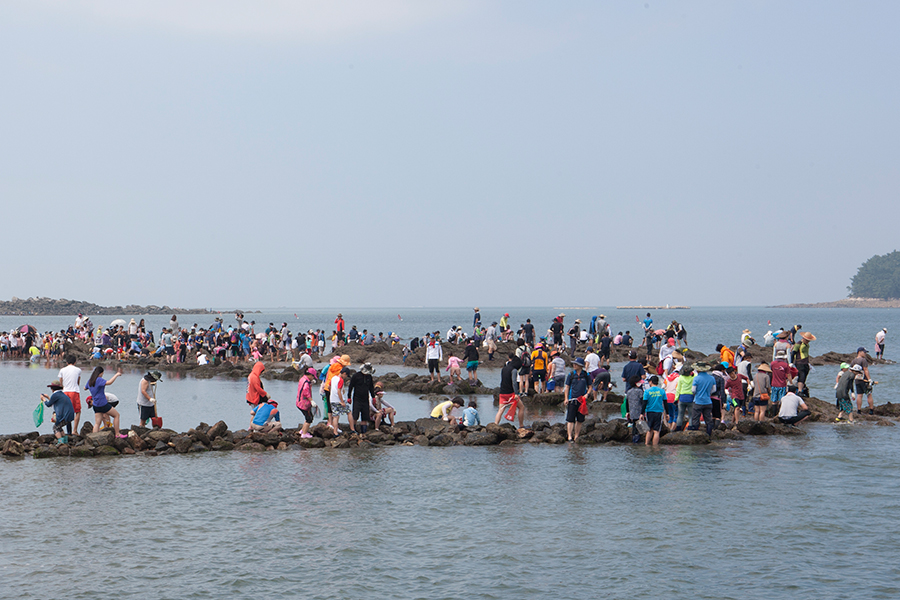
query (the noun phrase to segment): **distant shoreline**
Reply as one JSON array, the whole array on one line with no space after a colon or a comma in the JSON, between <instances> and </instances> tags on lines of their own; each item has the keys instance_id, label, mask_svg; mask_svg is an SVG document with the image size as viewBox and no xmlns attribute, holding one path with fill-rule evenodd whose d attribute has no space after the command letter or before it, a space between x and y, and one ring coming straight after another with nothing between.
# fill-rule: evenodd
<instances>
[{"instance_id":1,"label":"distant shoreline","mask_svg":"<svg viewBox=\"0 0 900 600\"><path fill-rule=\"evenodd\" d=\"M815 303L804 303L786 304L767 307L770 308L900 308L900 299L851 298L847 298L838 301Z\"/></svg>"},{"instance_id":2,"label":"distant shoreline","mask_svg":"<svg viewBox=\"0 0 900 600\"><path fill-rule=\"evenodd\" d=\"M21 299L14 297L9 301L0 301L0 315L7 316L67 316L82 314L89 316L96 315L154 315L177 314L216 314L208 309L187 309L175 307L150 305L146 306L135 305L119 306L102 306L88 302L64 299L36 298Z\"/></svg>"}]
</instances>

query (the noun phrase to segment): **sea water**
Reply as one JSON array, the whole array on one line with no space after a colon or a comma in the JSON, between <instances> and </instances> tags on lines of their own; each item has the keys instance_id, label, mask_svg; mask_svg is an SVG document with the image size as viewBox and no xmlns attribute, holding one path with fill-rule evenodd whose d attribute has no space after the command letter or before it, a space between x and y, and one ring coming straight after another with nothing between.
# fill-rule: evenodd
<instances>
[{"instance_id":1,"label":"sea water","mask_svg":"<svg viewBox=\"0 0 900 600\"><path fill-rule=\"evenodd\" d=\"M392 447L363 450L292 450L254 454L238 452L150 457L0 459L0 598L214 598L227 597L392 598L655 597L694 598L895 598L898 593L898 473L900 432L895 426L811 424L803 437L747 439L705 447L581 446L451 447ZM895 332L898 311L855 309L808 310L734 309L666 311L687 324L692 348L711 352L716 342L730 343L747 326L761 339L759 322L788 326L798 323L818 336L812 353L855 350L884 325ZM166 425L179 430L224 418L232 429L246 427L245 381L165 375L157 393ZM0 365L0 432L32 431L31 408L59 365ZM420 321L403 334L446 328L472 311L408 311L404 319ZM897 366L875 366L876 402L897 401ZM129 424L140 373L128 373L109 388L122 399L123 424ZM299 422L291 400L297 384L266 380L265 385L282 403L288 426ZM395 393L400 420L424 416L434 402ZM829 400L836 366L817 367L811 376L813 394ZM365 312L359 323L381 323L394 310ZM489 398L478 398L483 422L493 417ZM268 323L295 311L253 315ZM485 369L482 380L496 386L497 370ZM556 309L533 309L544 322ZM337 312L328 310L307 318L310 323ZM39 329L54 317L29 320ZM432 326L443 313L446 326Z\"/></svg>"}]
</instances>

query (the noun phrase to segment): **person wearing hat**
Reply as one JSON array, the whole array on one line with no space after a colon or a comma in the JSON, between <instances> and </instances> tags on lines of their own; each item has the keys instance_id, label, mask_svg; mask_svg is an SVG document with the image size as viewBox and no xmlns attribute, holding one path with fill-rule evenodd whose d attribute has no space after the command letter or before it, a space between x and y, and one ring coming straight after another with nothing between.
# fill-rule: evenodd
<instances>
[{"instance_id":1,"label":"person wearing hat","mask_svg":"<svg viewBox=\"0 0 900 600\"><path fill-rule=\"evenodd\" d=\"M575 319L573 326L568 330L567 334L569 338L569 346L570 358L574 358L577 344L580 336L580 329L581 319Z\"/></svg>"},{"instance_id":2,"label":"person wearing hat","mask_svg":"<svg viewBox=\"0 0 900 600\"><path fill-rule=\"evenodd\" d=\"M712 395L716 390L717 385L715 379L710 373L712 366L704 362L696 362L694 366L695 375L692 383L693 405L689 430L699 430L701 415L704 421L707 434L711 435L714 423L712 407L713 403Z\"/></svg>"},{"instance_id":3,"label":"person wearing hat","mask_svg":"<svg viewBox=\"0 0 900 600\"><path fill-rule=\"evenodd\" d=\"M302 425L300 437L305 439L313 437L309 432L309 428L313 421L314 415L311 384L317 380L318 373L315 368L310 367L305 370L299 380L296 403L297 408L300 410L304 418L304 422Z\"/></svg>"},{"instance_id":4,"label":"person wearing hat","mask_svg":"<svg viewBox=\"0 0 900 600\"><path fill-rule=\"evenodd\" d=\"M144 375L140 381L137 402L139 413L139 421L141 426L146 426L147 422L157 416L156 403L156 390L157 382L162 379L162 374L157 370L153 370Z\"/></svg>"},{"instance_id":5,"label":"person wearing hat","mask_svg":"<svg viewBox=\"0 0 900 600\"><path fill-rule=\"evenodd\" d=\"M58 378L63 386L63 391L69 398L72 404L74 412L73 429L77 434L81 414L80 385L80 378L82 374L82 370L75 365L76 359L74 355L70 354L65 358L66 366L61 369L58 374Z\"/></svg>"},{"instance_id":6,"label":"person wearing hat","mask_svg":"<svg viewBox=\"0 0 900 600\"><path fill-rule=\"evenodd\" d=\"M283 428L280 421L280 413L277 402L267 397L255 408L249 429L251 431L259 431L265 433Z\"/></svg>"},{"instance_id":7,"label":"person wearing hat","mask_svg":"<svg viewBox=\"0 0 900 600\"><path fill-rule=\"evenodd\" d=\"M351 376L347 395L352 401L352 411L348 416L351 431L363 434L367 433L368 427L371 420L369 408L370 402L375 396L373 376L375 370L371 363L366 362L360 370ZM358 421L360 430L355 427Z\"/></svg>"},{"instance_id":8,"label":"person wearing hat","mask_svg":"<svg viewBox=\"0 0 900 600\"><path fill-rule=\"evenodd\" d=\"M439 337L432 336L426 344L426 361L430 376L430 382L434 382L436 377L438 382L441 382L440 363L443 357L442 348Z\"/></svg>"},{"instance_id":9,"label":"person wearing hat","mask_svg":"<svg viewBox=\"0 0 900 600\"><path fill-rule=\"evenodd\" d=\"M839 413L834 422L839 422L844 421L845 414L851 423L854 419L853 405L851 399L851 394L853 390L853 384L857 375L862 373L862 367L858 365L854 365L852 369L848 363L841 363L841 371L838 376L835 388L836 399L836 403Z\"/></svg>"},{"instance_id":10,"label":"person wearing hat","mask_svg":"<svg viewBox=\"0 0 900 600\"><path fill-rule=\"evenodd\" d=\"M754 401L754 421L764 421L767 408L771 394L771 376L772 370L769 365L765 363L761 363L758 367L753 381Z\"/></svg>"},{"instance_id":11,"label":"person wearing hat","mask_svg":"<svg viewBox=\"0 0 900 600\"><path fill-rule=\"evenodd\" d=\"M790 359L790 354L793 344L789 339L791 334L786 331L781 331L775 335L776 340L773 347L773 352L772 361L780 359L786 362Z\"/></svg>"},{"instance_id":12,"label":"person wearing hat","mask_svg":"<svg viewBox=\"0 0 900 600\"><path fill-rule=\"evenodd\" d=\"M549 356L544 347L544 344L539 342L531 353L530 358L531 378L534 383L536 393L540 394L546 392L546 387L547 373L549 361ZM527 381L526 383L526 391L528 388Z\"/></svg>"},{"instance_id":13,"label":"person wearing hat","mask_svg":"<svg viewBox=\"0 0 900 600\"><path fill-rule=\"evenodd\" d=\"M499 329L501 337L504 341L508 341L511 337L512 333L511 329L509 326L509 320L510 316L509 313L504 313L500 320L499 325Z\"/></svg>"},{"instance_id":14,"label":"person wearing hat","mask_svg":"<svg viewBox=\"0 0 900 600\"><path fill-rule=\"evenodd\" d=\"M610 333L609 329L609 325L604 314L600 314L597 319L595 326L596 343L599 343L600 339L605 335L607 335Z\"/></svg>"},{"instance_id":15,"label":"person wearing hat","mask_svg":"<svg viewBox=\"0 0 900 600\"><path fill-rule=\"evenodd\" d=\"M57 444L63 444L68 442L68 436L72 434L72 421L76 418L71 400L63 391L63 386L61 380L57 380L46 386L51 389L51 394L49 397L45 394L40 395L46 407L53 408L54 414L53 432L57 440Z\"/></svg>"},{"instance_id":16,"label":"person wearing hat","mask_svg":"<svg viewBox=\"0 0 900 600\"><path fill-rule=\"evenodd\" d=\"M869 365L867 351L864 347L857 348L857 357L850 361L851 370L854 366L858 366L862 369L861 371L854 369L855 375L855 387L857 411L860 415L862 412L862 400L863 396L867 396L869 411L869 415L874 414L874 403L870 381Z\"/></svg>"},{"instance_id":17,"label":"person wearing hat","mask_svg":"<svg viewBox=\"0 0 900 600\"><path fill-rule=\"evenodd\" d=\"M488 360L493 361L493 356L497 349L498 334L497 329L497 323L495 320L487 329L485 335L485 343L488 350Z\"/></svg>"},{"instance_id":18,"label":"person wearing hat","mask_svg":"<svg viewBox=\"0 0 900 600\"><path fill-rule=\"evenodd\" d=\"M481 325L481 319L480 308L476 307L474 308L473 325L473 329L477 331Z\"/></svg>"},{"instance_id":19,"label":"person wearing hat","mask_svg":"<svg viewBox=\"0 0 900 600\"><path fill-rule=\"evenodd\" d=\"M798 395L806 397L809 397L809 392L806 385L806 381L810 370L809 358L810 354L810 342L815 341L816 337L811 332L801 332L797 341L794 346L795 360L794 365L797 371L797 379Z\"/></svg>"},{"instance_id":20,"label":"person wearing hat","mask_svg":"<svg viewBox=\"0 0 900 600\"><path fill-rule=\"evenodd\" d=\"M884 352L887 329L883 328L882 330L875 334L875 340L876 352L875 357L877 359L884 359Z\"/></svg>"},{"instance_id":21,"label":"person wearing hat","mask_svg":"<svg viewBox=\"0 0 900 600\"><path fill-rule=\"evenodd\" d=\"M568 441L573 442L578 440L585 417L581 409L588 395L593 396L593 392L590 388L590 378L584 369L585 363L584 359L579 357L573 361L573 369L567 376L565 380L564 395L566 402L566 424Z\"/></svg>"}]
</instances>

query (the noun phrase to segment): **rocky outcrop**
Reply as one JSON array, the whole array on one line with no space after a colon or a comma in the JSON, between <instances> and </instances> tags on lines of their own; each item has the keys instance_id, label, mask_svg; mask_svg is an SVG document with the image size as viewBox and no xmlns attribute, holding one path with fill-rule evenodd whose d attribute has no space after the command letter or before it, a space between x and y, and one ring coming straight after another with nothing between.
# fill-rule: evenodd
<instances>
[{"instance_id":1,"label":"rocky outcrop","mask_svg":"<svg viewBox=\"0 0 900 600\"><path fill-rule=\"evenodd\" d=\"M136 315L185 314L214 314L206 309L187 309L175 307L150 305L146 306L133 305L121 306L102 306L89 302L65 299L52 299L44 297L31 297L27 299L21 299L14 297L8 301L0 301L0 314L6 315L63 316L74 316L80 313L88 316L97 315Z\"/></svg>"}]
</instances>

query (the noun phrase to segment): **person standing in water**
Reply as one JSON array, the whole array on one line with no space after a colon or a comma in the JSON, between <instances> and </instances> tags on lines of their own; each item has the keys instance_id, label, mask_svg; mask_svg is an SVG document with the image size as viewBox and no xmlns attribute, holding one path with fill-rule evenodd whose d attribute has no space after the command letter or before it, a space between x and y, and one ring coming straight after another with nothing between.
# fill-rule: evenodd
<instances>
[{"instance_id":1,"label":"person standing in water","mask_svg":"<svg viewBox=\"0 0 900 600\"><path fill-rule=\"evenodd\" d=\"M67 355L66 360L67 366L62 368L58 374L59 379L63 386L62 392L68 396L73 407L74 417L72 424L73 430L77 433L81 415L80 384L80 378L82 374L82 370L75 365L76 360L73 355Z\"/></svg>"}]
</instances>

